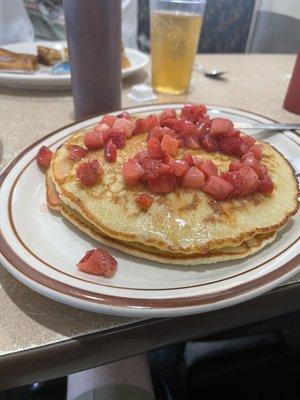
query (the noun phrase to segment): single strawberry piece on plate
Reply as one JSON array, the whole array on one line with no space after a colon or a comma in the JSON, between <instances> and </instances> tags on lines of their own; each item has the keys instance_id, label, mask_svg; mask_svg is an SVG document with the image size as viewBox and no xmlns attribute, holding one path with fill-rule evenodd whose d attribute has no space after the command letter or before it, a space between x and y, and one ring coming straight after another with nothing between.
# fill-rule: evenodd
<instances>
[{"instance_id":1,"label":"single strawberry piece on plate","mask_svg":"<svg viewBox=\"0 0 300 400\"><path fill-rule=\"evenodd\" d=\"M189 165L190 166L194 166L194 160L191 154L191 153L188 152L187 154L186 152L182 158L182 160L187 162Z\"/></svg>"},{"instance_id":2,"label":"single strawberry piece on plate","mask_svg":"<svg viewBox=\"0 0 300 400\"><path fill-rule=\"evenodd\" d=\"M162 194L166 194L172 192L176 186L176 179L174 175L170 173L166 172L168 173L163 173L153 178L149 178L148 181L149 190L153 193Z\"/></svg>"},{"instance_id":3,"label":"single strawberry piece on plate","mask_svg":"<svg viewBox=\"0 0 300 400\"><path fill-rule=\"evenodd\" d=\"M146 211L150 208L154 201L153 197L150 195L146 193L143 193L136 196L135 201L136 203L142 210Z\"/></svg>"},{"instance_id":4,"label":"single strawberry piece on plate","mask_svg":"<svg viewBox=\"0 0 300 400\"><path fill-rule=\"evenodd\" d=\"M202 188L202 190L206 193L210 195L216 200L221 200L219 201L226 200L230 196L233 189L232 185L223 179L215 176L210 176L206 183L205 184Z\"/></svg>"},{"instance_id":5,"label":"single strawberry piece on plate","mask_svg":"<svg viewBox=\"0 0 300 400\"><path fill-rule=\"evenodd\" d=\"M199 169L200 169L200 165L206 160L201 159L198 157L193 156L193 166L194 166Z\"/></svg>"},{"instance_id":6,"label":"single strawberry piece on plate","mask_svg":"<svg viewBox=\"0 0 300 400\"><path fill-rule=\"evenodd\" d=\"M161 148L173 157L177 155L180 144L179 140L176 139L168 135L164 135L161 144Z\"/></svg>"},{"instance_id":7,"label":"single strawberry piece on plate","mask_svg":"<svg viewBox=\"0 0 300 400\"><path fill-rule=\"evenodd\" d=\"M205 160L199 165L199 169L201 170L207 180L210 176L218 176L218 169L215 163L211 160Z\"/></svg>"},{"instance_id":8,"label":"single strawberry piece on plate","mask_svg":"<svg viewBox=\"0 0 300 400\"><path fill-rule=\"evenodd\" d=\"M130 160L125 163L124 163L122 171L123 175L123 178L127 186L133 186L137 184L140 178L144 175L145 171L144 170L139 163L135 160Z\"/></svg>"},{"instance_id":9,"label":"single strawberry piece on plate","mask_svg":"<svg viewBox=\"0 0 300 400\"><path fill-rule=\"evenodd\" d=\"M243 190L240 194L240 196L246 196L254 192L258 186L259 180L258 176L254 170L248 166L245 166L238 171L241 175L242 175L246 182L245 186Z\"/></svg>"},{"instance_id":10,"label":"single strawberry piece on plate","mask_svg":"<svg viewBox=\"0 0 300 400\"><path fill-rule=\"evenodd\" d=\"M164 120L173 119L177 119L176 109L167 109L163 111L159 114L159 121L161 124Z\"/></svg>"},{"instance_id":11,"label":"single strawberry piece on plate","mask_svg":"<svg viewBox=\"0 0 300 400\"><path fill-rule=\"evenodd\" d=\"M218 141L218 150L223 153L229 155L234 155L238 154L240 146L242 142L243 141L239 138L229 138L225 137Z\"/></svg>"},{"instance_id":12,"label":"single strawberry piece on plate","mask_svg":"<svg viewBox=\"0 0 300 400\"><path fill-rule=\"evenodd\" d=\"M85 256L80 260L77 264L78 269L83 272L95 275L105 276L109 278L113 276L117 268L117 262L115 258L106 251L101 249L94 249L86 252Z\"/></svg>"},{"instance_id":13,"label":"single strawberry piece on plate","mask_svg":"<svg viewBox=\"0 0 300 400\"><path fill-rule=\"evenodd\" d=\"M274 184L269 176L265 176L264 178L259 181L258 185L256 190L264 194L270 194L273 192L274 188Z\"/></svg>"},{"instance_id":14,"label":"single strawberry piece on plate","mask_svg":"<svg viewBox=\"0 0 300 400\"><path fill-rule=\"evenodd\" d=\"M53 154L53 153L48 147L44 146L42 146L38 151L36 158L37 162L40 167L47 168L50 166L51 161Z\"/></svg>"},{"instance_id":15,"label":"single strawberry piece on plate","mask_svg":"<svg viewBox=\"0 0 300 400\"><path fill-rule=\"evenodd\" d=\"M117 118L112 127L113 129L118 130L123 130L125 133L127 138L129 138L133 135L135 128L135 123L132 121L128 119L124 118Z\"/></svg>"},{"instance_id":16,"label":"single strawberry piece on plate","mask_svg":"<svg viewBox=\"0 0 300 400\"><path fill-rule=\"evenodd\" d=\"M132 120L132 116L127 112L123 112L119 114L115 117L122 119L120 118L124 118L128 120Z\"/></svg>"},{"instance_id":17,"label":"single strawberry piece on plate","mask_svg":"<svg viewBox=\"0 0 300 400\"><path fill-rule=\"evenodd\" d=\"M259 163L252 153L247 153L246 155L242 156L242 163L247 166L251 168L255 171L259 178L260 179L262 179L266 174L267 176L268 171L266 167Z\"/></svg>"},{"instance_id":18,"label":"single strawberry piece on plate","mask_svg":"<svg viewBox=\"0 0 300 400\"><path fill-rule=\"evenodd\" d=\"M181 111L180 118L186 120L193 122L191 123L196 123L203 118L203 117L207 112L207 107L201 104L185 104Z\"/></svg>"},{"instance_id":19,"label":"single strawberry piece on plate","mask_svg":"<svg viewBox=\"0 0 300 400\"><path fill-rule=\"evenodd\" d=\"M198 189L202 187L205 181L205 177L204 175L198 168L194 167L190 167L188 171L184 174L180 182L182 187Z\"/></svg>"},{"instance_id":20,"label":"single strawberry piece on plate","mask_svg":"<svg viewBox=\"0 0 300 400\"><path fill-rule=\"evenodd\" d=\"M97 126L93 129L85 134L84 141L84 145L90 150L97 150L102 148L107 140L108 136L110 132L110 128L106 124L102 124Z\"/></svg>"},{"instance_id":21,"label":"single strawberry piece on plate","mask_svg":"<svg viewBox=\"0 0 300 400\"><path fill-rule=\"evenodd\" d=\"M186 136L185 135L184 140L186 147L187 147L191 149L199 149L200 147L200 145L198 141L197 137L191 136Z\"/></svg>"},{"instance_id":22,"label":"single strawberry piece on plate","mask_svg":"<svg viewBox=\"0 0 300 400\"><path fill-rule=\"evenodd\" d=\"M69 152L69 158L74 161L79 161L87 155L88 151L82 147L77 145L69 145L67 148Z\"/></svg>"},{"instance_id":23,"label":"single strawberry piece on plate","mask_svg":"<svg viewBox=\"0 0 300 400\"><path fill-rule=\"evenodd\" d=\"M183 175L189 170L190 166L187 161L181 160L172 160L169 165L170 167L170 172L178 177L182 176Z\"/></svg>"},{"instance_id":24,"label":"single strawberry piece on plate","mask_svg":"<svg viewBox=\"0 0 300 400\"><path fill-rule=\"evenodd\" d=\"M234 171L232 172L228 171L221 174L220 177L232 185L233 189L232 193L231 194L232 197L238 197L243 191L246 185L246 182L244 178L238 171Z\"/></svg>"},{"instance_id":25,"label":"single strawberry piece on plate","mask_svg":"<svg viewBox=\"0 0 300 400\"><path fill-rule=\"evenodd\" d=\"M224 137L232 131L234 127L233 123L229 119L223 118L218 118L220 117L211 119L211 122L210 135L216 138Z\"/></svg>"},{"instance_id":26,"label":"single strawberry piece on plate","mask_svg":"<svg viewBox=\"0 0 300 400\"><path fill-rule=\"evenodd\" d=\"M104 150L104 156L107 162L111 163L116 161L117 153L117 148L115 144L114 144L112 140L109 140L106 144Z\"/></svg>"},{"instance_id":27,"label":"single strawberry piece on plate","mask_svg":"<svg viewBox=\"0 0 300 400\"><path fill-rule=\"evenodd\" d=\"M214 152L218 150L218 144L216 140L212 137L209 135L205 135L203 139L201 141L201 147L205 150L209 152Z\"/></svg>"},{"instance_id":28,"label":"single strawberry piece on plate","mask_svg":"<svg viewBox=\"0 0 300 400\"><path fill-rule=\"evenodd\" d=\"M262 158L262 146L260 145L255 145L251 147L250 146L249 153L250 153L254 155L254 156L257 160L261 160Z\"/></svg>"},{"instance_id":29,"label":"single strawberry piece on plate","mask_svg":"<svg viewBox=\"0 0 300 400\"><path fill-rule=\"evenodd\" d=\"M245 165L241 162L237 161L232 161L229 165L229 170L230 172L237 171L243 167Z\"/></svg>"},{"instance_id":30,"label":"single strawberry piece on plate","mask_svg":"<svg viewBox=\"0 0 300 400\"><path fill-rule=\"evenodd\" d=\"M153 137L149 139L147 143L147 150L150 157L156 159L161 159L163 152L161 145L161 144L157 138Z\"/></svg>"},{"instance_id":31,"label":"single strawberry piece on plate","mask_svg":"<svg viewBox=\"0 0 300 400\"><path fill-rule=\"evenodd\" d=\"M114 125L110 132L109 136L112 142L113 142L117 149L121 149L125 147L126 143L126 138L127 136L124 130L120 128L115 128Z\"/></svg>"},{"instance_id":32,"label":"single strawberry piece on plate","mask_svg":"<svg viewBox=\"0 0 300 400\"><path fill-rule=\"evenodd\" d=\"M76 170L76 176L80 183L84 186L90 186L98 182L103 174L103 169L98 160L92 159L85 162L80 163L77 167Z\"/></svg>"},{"instance_id":33,"label":"single strawberry piece on plate","mask_svg":"<svg viewBox=\"0 0 300 400\"><path fill-rule=\"evenodd\" d=\"M157 116L153 114L150 115L144 118L139 119L136 121L135 134L146 133L150 132L154 127L159 125L159 122Z\"/></svg>"},{"instance_id":34,"label":"single strawberry piece on plate","mask_svg":"<svg viewBox=\"0 0 300 400\"><path fill-rule=\"evenodd\" d=\"M111 128L116 120L117 118L118 117L111 115L108 114L104 115L100 121L100 124L105 124Z\"/></svg>"}]
</instances>

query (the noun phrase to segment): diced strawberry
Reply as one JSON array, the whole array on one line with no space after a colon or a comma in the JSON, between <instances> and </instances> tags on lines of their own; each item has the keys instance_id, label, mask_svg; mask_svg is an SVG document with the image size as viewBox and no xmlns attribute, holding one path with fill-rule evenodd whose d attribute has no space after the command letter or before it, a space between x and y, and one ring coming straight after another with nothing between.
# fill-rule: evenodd
<instances>
[{"instance_id":1,"label":"diced strawberry","mask_svg":"<svg viewBox=\"0 0 300 400\"><path fill-rule=\"evenodd\" d=\"M100 124L105 124L111 128L116 120L117 118L118 117L111 115L108 114L104 115L100 121Z\"/></svg>"},{"instance_id":2,"label":"diced strawberry","mask_svg":"<svg viewBox=\"0 0 300 400\"><path fill-rule=\"evenodd\" d=\"M249 136L242 136L244 137L240 137L241 142L239 148L239 149L237 152L237 154L241 156L247 153L254 144L255 143L255 139Z\"/></svg>"},{"instance_id":3,"label":"diced strawberry","mask_svg":"<svg viewBox=\"0 0 300 400\"><path fill-rule=\"evenodd\" d=\"M273 192L274 188L274 184L269 176L265 176L264 178L259 181L258 185L256 190L264 194L269 194Z\"/></svg>"},{"instance_id":4,"label":"diced strawberry","mask_svg":"<svg viewBox=\"0 0 300 400\"><path fill-rule=\"evenodd\" d=\"M262 158L262 146L260 145L255 145L251 147L250 146L249 153L252 153L257 160L261 160Z\"/></svg>"},{"instance_id":5,"label":"diced strawberry","mask_svg":"<svg viewBox=\"0 0 300 400\"><path fill-rule=\"evenodd\" d=\"M195 167L190 167L188 171L184 174L181 180L181 186L183 187L195 188L200 188L204 185L205 179L204 175L200 170Z\"/></svg>"},{"instance_id":6,"label":"diced strawberry","mask_svg":"<svg viewBox=\"0 0 300 400\"><path fill-rule=\"evenodd\" d=\"M197 130L197 128L195 124L187 120L178 120L175 126L175 128L176 132L180 134L181 137L190 136L196 134Z\"/></svg>"},{"instance_id":7,"label":"diced strawberry","mask_svg":"<svg viewBox=\"0 0 300 400\"><path fill-rule=\"evenodd\" d=\"M161 124L164 120L173 119L177 119L176 109L167 109L160 113L159 116L159 121Z\"/></svg>"},{"instance_id":8,"label":"diced strawberry","mask_svg":"<svg viewBox=\"0 0 300 400\"><path fill-rule=\"evenodd\" d=\"M243 138L244 143L245 143L250 147L254 146L256 141L255 138L252 137L247 135L244 135Z\"/></svg>"},{"instance_id":9,"label":"diced strawberry","mask_svg":"<svg viewBox=\"0 0 300 400\"><path fill-rule=\"evenodd\" d=\"M120 118L124 118L128 120L132 120L132 116L127 112L123 112L119 114L115 117Z\"/></svg>"},{"instance_id":10,"label":"diced strawberry","mask_svg":"<svg viewBox=\"0 0 300 400\"><path fill-rule=\"evenodd\" d=\"M225 180L232 185L233 189L232 193L231 194L232 197L238 197L242 192L246 186L246 182L244 178L238 171L233 171L235 172L225 172L220 175L221 178Z\"/></svg>"},{"instance_id":11,"label":"diced strawberry","mask_svg":"<svg viewBox=\"0 0 300 400\"><path fill-rule=\"evenodd\" d=\"M205 184L202 188L202 190L206 193L210 195L216 200L225 200L230 196L233 189L232 185L223 179L215 176L210 176L206 183Z\"/></svg>"},{"instance_id":12,"label":"diced strawberry","mask_svg":"<svg viewBox=\"0 0 300 400\"><path fill-rule=\"evenodd\" d=\"M36 158L37 162L40 167L47 168L50 166L51 161L53 154L53 153L48 147L44 146L42 146L38 151Z\"/></svg>"},{"instance_id":13,"label":"diced strawberry","mask_svg":"<svg viewBox=\"0 0 300 400\"><path fill-rule=\"evenodd\" d=\"M182 109L181 111L180 118L183 119L190 121L194 123L198 122L207 112L207 108L203 105L199 104L186 104Z\"/></svg>"},{"instance_id":14,"label":"diced strawberry","mask_svg":"<svg viewBox=\"0 0 300 400\"><path fill-rule=\"evenodd\" d=\"M234 126L232 122L229 119L225 118L221 118L217 117L219 118L213 118L211 121L210 135L216 138L224 137L232 131Z\"/></svg>"},{"instance_id":15,"label":"diced strawberry","mask_svg":"<svg viewBox=\"0 0 300 400\"><path fill-rule=\"evenodd\" d=\"M234 172L232 171L237 171L243 167L244 165L244 164L238 161L232 161L229 165L229 171Z\"/></svg>"},{"instance_id":16,"label":"diced strawberry","mask_svg":"<svg viewBox=\"0 0 300 400\"><path fill-rule=\"evenodd\" d=\"M211 176L218 176L218 169L214 162L211 160L204 160L199 167L200 169L203 173L206 179L207 179Z\"/></svg>"},{"instance_id":17,"label":"diced strawberry","mask_svg":"<svg viewBox=\"0 0 300 400\"><path fill-rule=\"evenodd\" d=\"M123 173L123 178L127 186L132 186L136 185L141 177L145 172L144 170L138 162L134 160L130 160L123 164L122 175Z\"/></svg>"},{"instance_id":18,"label":"diced strawberry","mask_svg":"<svg viewBox=\"0 0 300 400\"><path fill-rule=\"evenodd\" d=\"M103 169L98 160L92 159L85 162L80 163L76 169L76 176L77 178L83 186L90 186L98 182L103 174Z\"/></svg>"},{"instance_id":19,"label":"diced strawberry","mask_svg":"<svg viewBox=\"0 0 300 400\"><path fill-rule=\"evenodd\" d=\"M182 160L187 162L190 166L194 166L194 161L192 156L191 153L185 153L183 157L182 156Z\"/></svg>"},{"instance_id":20,"label":"diced strawberry","mask_svg":"<svg viewBox=\"0 0 300 400\"><path fill-rule=\"evenodd\" d=\"M110 255L107 251L100 249L95 249L88 251L85 255L77 264L78 269L83 272L95 275L103 275L107 277L112 277L116 270L117 266L117 262L114 257Z\"/></svg>"},{"instance_id":21,"label":"diced strawberry","mask_svg":"<svg viewBox=\"0 0 300 400\"><path fill-rule=\"evenodd\" d=\"M169 155L166 151L162 151L162 154L161 159L164 164L169 164L172 160L173 159L171 155Z\"/></svg>"},{"instance_id":22,"label":"diced strawberry","mask_svg":"<svg viewBox=\"0 0 300 400\"><path fill-rule=\"evenodd\" d=\"M218 141L218 150L223 153L229 155L234 155L238 153L241 143L241 139L237 138L228 138L226 137Z\"/></svg>"},{"instance_id":23,"label":"diced strawberry","mask_svg":"<svg viewBox=\"0 0 300 400\"><path fill-rule=\"evenodd\" d=\"M76 145L70 145L66 148L68 148L69 154L69 158L74 161L78 161L85 157L87 153L87 150L80 146Z\"/></svg>"},{"instance_id":24,"label":"diced strawberry","mask_svg":"<svg viewBox=\"0 0 300 400\"><path fill-rule=\"evenodd\" d=\"M236 129L233 129L232 131L226 134L226 137L229 138L239 138L240 136L240 131Z\"/></svg>"},{"instance_id":25,"label":"diced strawberry","mask_svg":"<svg viewBox=\"0 0 300 400\"><path fill-rule=\"evenodd\" d=\"M114 123L114 125L112 129L111 128L110 134L109 136L111 141L113 142L117 149L121 149L125 147L126 143L126 136L127 136L124 130L119 128L116 128Z\"/></svg>"},{"instance_id":26,"label":"diced strawberry","mask_svg":"<svg viewBox=\"0 0 300 400\"><path fill-rule=\"evenodd\" d=\"M200 165L204 162L204 160L194 156L193 159L193 164L196 168L200 169Z\"/></svg>"},{"instance_id":27,"label":"diced strawberry","mask_svg":"<svg viewBox=\"0 0 300 400\"><path fill-rule=\"evenodd\" d=\"M176 125L178 120L175 118L168 118L170 119L165 119L162 121L160 123L162 127L166 127L171 129L175 129Z\"/></svg>"},{"instance_id":28,"label":"diced strawberry","mask_svg":"<svg viewBox=\"0 0 300 400\"><path fill-rule=\"evenodd\" d=\"M149 155L147 153L147 157L142 157L138 159L138 161L144 170L145 172L143 176L141 178L149 179L150 178L155 178L160 175L169 171L169 166L165 164L160 160L155 159L151 159Z\"/></svg>"},{"instance_id":29,"label":"diced strawberry","mask_svg":"<svg viewBox=\"0 0 300 400\"><path fill-rule=\"evenodd\" d=\"M123 130L125 133L127 138L129 138L132 136L135 129L135 123L132 121L128 119L124 118L118 118L114 123L112 128L118 130Z\"/></svg>"},{"instance_id":30,"label":"diced strawberry","mask_svg":"<svg viewBox=\"0 0 300 400\"><path fill-rule=\"evenodd\" d=\"M114 162L116 161L117 153L117 149L116 145L111 141L113 140L109 140L106 144L104 150L104 156L106 160L110 163Z\"/></svg>"},{"instance_id":31,"label":"diced strawberry","mask_svg":"<svg viewBox=\"0 0 300 400\"><path fill-rule=\"evenodd\" d=\"M158 177L149 178L148 181L149 190L153 193L162 194L166 194L172 192L176 186L176 180L175 176L170 173L164 173L157 176Z\"/></svg>"},{"instance_id":32,"label":"diced strawberry","mask_svg":"<svg viewBox=\"0 0 300 400\"><path fill-rule=\"evenodd\" d=\"M200 145L198 141L195 137L191 136L186 136L185 135L184 140L186 147L193 149L199 149L200 147Z\"/></svg>"},{"instance_id":33,"label":"diced strawberry","mask_svg":"<svg viewBox=\"0 0 300 400\"><path fill-rule=\"evenodd\" d=\"M149 139L147 143L147 150L150 157L155 159L159 159L162 157L163 151L161 145L161 144L157 138L153 137Z\"/></svg>"},{"instance_id":34,"label":"diced strawberry","mask_svg":"<svg viewBox=\"0 0 300 400\"><path fill-rule=\"evenodd\" d=\"M201 147L205 150L209 152L214 152L218 150L218 144L216 140L212 137L210 135L206 135L202 141L201 142Z\"/></svg>"},{"instance_id":35,"label":"diced strawberry","mask_svg":"<svg viewBox=\"0 0 300 400\"><path fill-rule=\"evenodd\" d=\"M177 155L180 143L178 140L170 136L165 134L163 137L161 144L161 148L165 151L172 156L176 156Z\"/></svg>"},{"instance_id":36,"label":"diced strawberry","mask_svg":"<svg viewBox=\"0 0 300 400\"><path fill-rule=\"evenodd\" d=\"M143 194L139 194L135 199L136 204L143 210L145 211L149 209L153 203L154 201L153 197L149 195L146 193L141 193Z\"/></svg>"},{"instance_id":37,"label":"diced strawberry","mask_svg":"<svg viewBox=\"0 0 300 400\"><path fill-rule=\"evenodd\" d=\"M144 118L139 119L136 121L135 134L145 133L150 132L152 128L159 125L159 122L157 116L153 114L150 115Z\"/></svg>"},{"instance_id":38,"label":"diced strawberry","mask_svg":"<svg viewBox=\"0 0 300 400\"><path fill-rule=\"evenodd\" d=\"M264 177L267 173L267 169L257 161L254 157L252 153L247 153L246 155L242 156L242 160L243 164L251 168L255 171L259 178L260 179Z\"/></svg>"},{"instance_id":39,"label":"diced strawberry","mask_svg":"<svg viewBox=\"0 0 300 400\"><path fill-rule=\"evenodd\" d=\"M103 131L99 129L97 127L92 130L88 132L85 134L84 143L86 147L90 150L97 150L103 147L104 146L104 142ZM110 130L110 128L107 129Z\"/></svg>"},{"instance_id":40,"label":"diced strawberry","mask_svg":"<svg viewBox=\"0 0 300 400\"><path fill-rule=\"evenodd\" d=\"M240 196L246 196L254 192L256 189L258 185L259 180L257 174L253 170L253 169L247 166L242 167L238 172L242 175L246 182L246 184L243 190L240 194Z\"/></svg>"},{"instance_id":41,"label":"diced strawberry","mask_svg":"<svg viewBox=\"0 0 300 400\"><path fill-rule=\"evenodd\" d=\"M170 162L170 172L179 177L180 176L184 175L189 169L190 167L188 163L186 161L182 160L174 160Z\"/></svg>"},{"instance_id":42,"label":"diced strawberry","mask_svg":"<svg viewBox=\"0 0 300 400\"><path fill-rule=\"evenodd\" d=\"M152 128L150 132L148 133L147 140L148 140L152 137L156 137L160 142L165 134L166 134L173 137L175 136L175 132L174 130L167 127L161 127L157 126L153 128Z\"/></svg>"}]
</instances>

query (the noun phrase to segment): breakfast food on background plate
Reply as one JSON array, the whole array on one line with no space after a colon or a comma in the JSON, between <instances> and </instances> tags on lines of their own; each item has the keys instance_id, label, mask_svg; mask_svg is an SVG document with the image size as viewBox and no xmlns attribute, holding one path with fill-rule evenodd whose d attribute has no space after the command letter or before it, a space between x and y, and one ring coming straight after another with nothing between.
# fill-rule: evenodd
<instances>
[{"instance_id":1,"label":"breakfast food on background plate","mask_svg":"<svg viewBox=\"0 0 300 400\"><path fill-rule=\"evenodd\" d=\"M37 70L38 66L37 57L31 54L27 54L15 53L5 49L0 48L0 70L14 70L33 71Z\"/></svg>"},{"instance_id":2,"label":"breakfast food on background plate","mask_svg":"<svg viewBox=\"0 0 300 400\"><path fill-rule=\"evenodd\" d=\"M253 254L275 239L277 233L298 209L298 184L291 166L280 153L267 143L260 142L236 130L230 120L223 118L209 118L205 106L187 104L180 111L166 110L158 115L149 115L138 119L125 112L118 116L104 115L97 125L88 130L81 131L68 138L53 154L45 148L40 150L38 160L40 165L49 167L46 174L47 198L49 207L58 211L73 224L99 242L127 253L163 263L193 265L238 259ZM95 257L89 256L89 264L96 264Z\"/></svg>"},{"instance_id":3,"label":"breakfast food on background plate","mask_svg":"<svg viewBox=\"0 0 300 400\"><path fill-rule=\"evenodd\" d=\"M66 57L65 48L62 53L61 51L56 49L43 46L37 46L37 52L38 62L44 65L51 66L60 61L64 61L68 60L68 57Z\"/></svg>"},{"instance_id":4,"label":"breakfast food on background plate","mask_svg":"<svg viewBox=\"0 0 300 400\"><path fill-rule=\"evenodd\" d=\"M37 45L37 55L29 54L23 54L10 51L0 48L0 70L25 71L32 72L38 70L38 64L40 64L51 67L55 65L56 63L69 60L68 48L64 48L60 50L53 48ZM124 69L130 67L130 61L126 55L123 46L121 52L121 68Z\"/></svg>"}]
</instances>

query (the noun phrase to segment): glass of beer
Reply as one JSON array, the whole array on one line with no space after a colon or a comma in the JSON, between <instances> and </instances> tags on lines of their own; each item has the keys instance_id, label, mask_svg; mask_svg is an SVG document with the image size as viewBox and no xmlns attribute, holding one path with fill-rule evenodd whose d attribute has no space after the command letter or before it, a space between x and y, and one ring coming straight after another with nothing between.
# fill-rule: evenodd
<instances>
[{"instance_id":1,"label":"glass of beer","mask_svg":"<svg viewBox=\"0 0 300 400\"><path fill-rule=\"evenodd\" d=\"M176 95L184 93L188 91L192 70L194 60L201 31L202 22L206 0L150 0L150 9L151 47L152 71L152 84L154 91L162 93Z\"/></svg>"}]
</instances>

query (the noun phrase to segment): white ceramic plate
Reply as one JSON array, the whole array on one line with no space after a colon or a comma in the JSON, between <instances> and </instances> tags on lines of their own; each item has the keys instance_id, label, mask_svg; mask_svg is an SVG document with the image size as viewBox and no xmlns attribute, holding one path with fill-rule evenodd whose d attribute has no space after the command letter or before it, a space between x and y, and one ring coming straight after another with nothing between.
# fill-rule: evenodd
<instances>
[{"instance_id":1,"label":"white ceramic plate","mask_svg":"<svg viewBox=\"0 0 300 400\"><path fill-rule=\"evenodd\" d=\"M20 73L8 73L4 71L0 71L0 85L17 88L34 89L67 90L71 88L71 74L53 75L50 72L50 67L39 65L39 69L32 74ZM38 45L42 45L60 50L61 50L67 47L66 42L42 41L44 42L24 43L20 43L3 46L1 47L14 52L33 54L37 54L36 47ZM148 62L148 56L145 54L135 49L125 48L125 52L131 63L131 66L122 70L122 78L129 76L144 68Z\"/></svg>"},{"instance_id":2,"label":"white ceramic plate","mask_svg":"<svg viewBox=\"0 0 300 400\"><path fill-rule=\"evenodd\" d=\"M88 127L98 121L99 117L73 124L50 134L23 151L0 175L0 240L1 260L9 272L26 285L42 294L58 301L84 309L97 312L133 316L171 316L197 313L217 309L247 300L275 287L299 270L299 243L300 221L299 215L292 218L273 243L251 257L242 260L198 266L168 266L134 257L109 248L118 261L118 270L112 279L89 275L77 270L75 265L87 250L99 245L55 213L49 212L46 205L44 175L36 165L35 156L41 145L50 146L53 150L63 142L67 136L80 129ZM299 139L292 133L277 133L264 138L277 148L288 158L299 156ZM211 106L210 113L215 116L224 115L238 122L269 122L269 119L238 110ZM179 104L172 105L152 105L133 108L128 111L137 114L159 112L165 108L173 107L180 108Z\"/></svg>"}]
</instances>

